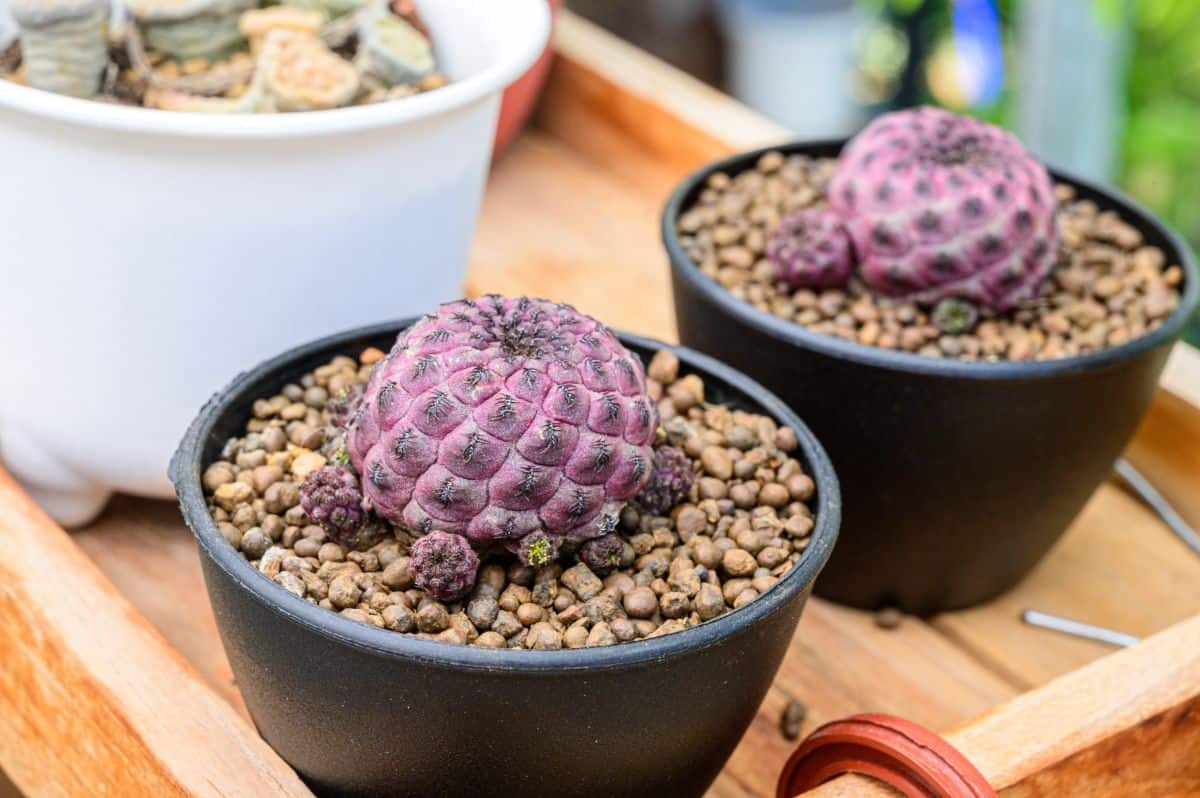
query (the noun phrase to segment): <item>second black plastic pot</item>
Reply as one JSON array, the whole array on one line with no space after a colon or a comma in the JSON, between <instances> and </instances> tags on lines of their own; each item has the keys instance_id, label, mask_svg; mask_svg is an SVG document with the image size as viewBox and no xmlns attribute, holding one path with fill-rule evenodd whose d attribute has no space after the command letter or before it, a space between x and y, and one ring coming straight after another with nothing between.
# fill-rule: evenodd
<instances>
[{"instance_id":1,"label":"second black plastic pot","mask_svg":"<svg viewBox=\"0 0 1200 798\"><path fill-rule=\"evenodd\" d=\"M206 509L199 476L230 437L241 433L256 398L269 395L340 353L354 356L369 345L388 350L406 322L345 333L293 350L242 375L208 403L190 428L173 461L172 474L185 518L198 541L206 584L224 645L245 702L264 739L322 796L551 796L569 798L703 795L740 739L775 676L813 584L836 540L840 509L837 481L821 446L790 409L752 380L704 355L677 347L682 371L702 376L709 399L766 414L798 431L800 461L816 483L813 537L802 560L759 599L706 623L675 634L600 648L553 651L497 651L428 641L363 625L303 601L259 574L221 536ZM623 334L620 340L645 359L662 344Z\"/></svg>"},{"instance_id":2,"label":"second black plastic pot","mask_svg":"<svg viewBox=\"0 0 1200 798\"><path fill-rule=\"evenodd\" d=\"M1185 271L1184 294L1177 310L1156 330L1121 346L1081 356L1046 362L959 362L870 347L815 333L738 300L699 271L682 249L674 228L679 215L695 202L709 175L718 171L732 175L751 168L766 149L718 161L687 178L667 202L661 229L670 258L676 311L681 342L737 366L782 397L809 424L828 449L840 476L847 504L840 543L818 585L818 594L865 609L890 604L921 615L964 607L990 599L1017 583L1050 549L1110 471L1146 411L1171 348L1197 304L1197 272L1190 249L1147 211L1117 193L1055 171L1054 180L1074 186L1079 197L1116 211ZM817 157L837 156L841 140L783 146L782 151Z\"/></svg>"}]
</instances>

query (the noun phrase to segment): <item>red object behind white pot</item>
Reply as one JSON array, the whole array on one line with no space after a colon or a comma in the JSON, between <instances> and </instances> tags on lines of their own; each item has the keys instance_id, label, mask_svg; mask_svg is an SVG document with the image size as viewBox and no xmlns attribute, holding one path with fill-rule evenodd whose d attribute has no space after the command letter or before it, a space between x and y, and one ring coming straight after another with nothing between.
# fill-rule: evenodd
<instances>
[{"instance_id":1,"label":"red object behind white pot","mask_svg":"<svg viewBox=\"0 0 1200 798\"><path fill-rule=\"evenodd\" d=\"M498 156L507 146L521 129L532 112L547 80L553 60L553 46L551 41L533 66L504 92L501 107L494 148L494 156ZM563 4L563 0L548 0L554 18Z\"/></svg>"}]
</instances>

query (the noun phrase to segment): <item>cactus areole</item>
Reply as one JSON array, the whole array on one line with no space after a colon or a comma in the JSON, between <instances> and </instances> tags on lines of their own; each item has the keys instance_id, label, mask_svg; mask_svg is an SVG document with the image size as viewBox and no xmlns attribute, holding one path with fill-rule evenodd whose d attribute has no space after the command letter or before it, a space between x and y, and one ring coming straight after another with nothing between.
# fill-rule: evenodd
<instances>
[{"instance_id":1,"label":"cactus areole","mask_svg":"<svg viewBox=\"0 0 1200 798\"><path fill-rule=\"evenodd\" d=\"M849 237L858 274L874 291L931 305L948 296L969 300L1002 312L1035 295L1053 267L1057 252L1054 191L1047 170L1012 134L991 124L926 107L886 114L873 121L844 148L829 186L828 204ZM833 277L850 271L837 269L837 234L826 217L787 217L774 234L772 259L782 279L793 285L827 286Z\"/></svg>"},{"instance_id":2,"label":"cactus areole","mask_svg":"<svg viewBox=\"0 0 1200 798\"><path fill-rule=\"evenodd\" d=\"M610 533L621 508L641 490L651 475L658 410L646 392L643 366L603 325L568 306L537 299L487 296L445 304L401 334L389 355L376 365L348 433L349 456L360 476L367 505L381 517L421 535L436 530L464 536L477 547L496 542L518 551L522 539L535 533L557 540L586 540ZM531 551L535 556L554 547L542 544Z\"/></svg>"}]
</instances>

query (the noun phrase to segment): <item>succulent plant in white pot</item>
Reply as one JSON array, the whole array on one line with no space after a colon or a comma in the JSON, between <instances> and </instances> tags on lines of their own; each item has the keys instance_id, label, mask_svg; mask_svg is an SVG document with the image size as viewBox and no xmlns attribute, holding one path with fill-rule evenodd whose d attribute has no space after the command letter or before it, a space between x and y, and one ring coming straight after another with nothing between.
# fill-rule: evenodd
<instances>
[{"instance_id":1,"label":"succulent plant in white pot","mask_svg":"<svg viewBox=\"0 0 1200 798\"><path fill-rule=\"evenodd\" d=\"M231 355L247 366L304 338L425 308L458 295L486 174L501 92L535 60L549 36L549 15L544 0L431 0L418 4L449 85L394 102L284 114L193 114L132 108L70 97L0 80L0 155L5 161L0 217L11 232L0 267L0 369L7 376L0 397L0 458L39 502L64 524L82 524L98 513L113 490L165 497L172 495L165 468L178 434L229 368ZM336 99L264 74L274 101L302 109L334 104ZM311 35L293 30L287 39L301 38L307 57L320 52Z\"/></svg>"},{"instance_id":2,"label":"succulent plant in white pot","mask_svg":"<svg viewBox=\"0 0 1200 798\"><path fill-rule=\"evenodd\" d=\"M97 94L108 60L108 23L111 11L108 0L12 0L10 10L15 21L20 27L20 38L28 84L35 88L75 97L87 98Z\"/></svg>"}]
</instances>

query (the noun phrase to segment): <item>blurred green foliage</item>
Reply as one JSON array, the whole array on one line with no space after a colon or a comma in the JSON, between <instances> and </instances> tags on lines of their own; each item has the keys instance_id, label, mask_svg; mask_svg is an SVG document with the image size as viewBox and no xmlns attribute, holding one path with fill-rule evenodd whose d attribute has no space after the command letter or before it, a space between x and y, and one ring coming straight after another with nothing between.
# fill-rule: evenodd
<instances>
[{"instance_id":1,"label":"blurred green foliage","mask_svg":"<svg viewBox=\"0 0 1200 798\"><path fill-rule=\"evenodd\" d=\"M1200 245L1200 3L1195 0L1135 0L1130 18L1134 27L1127 82L1128 112L1122 149L1121 182L1129 192L1162 216L1196 247ZM1187 338L1193 343L1200 344L1200 322L1194 322Z\"/></svg>"}]
</instances>

